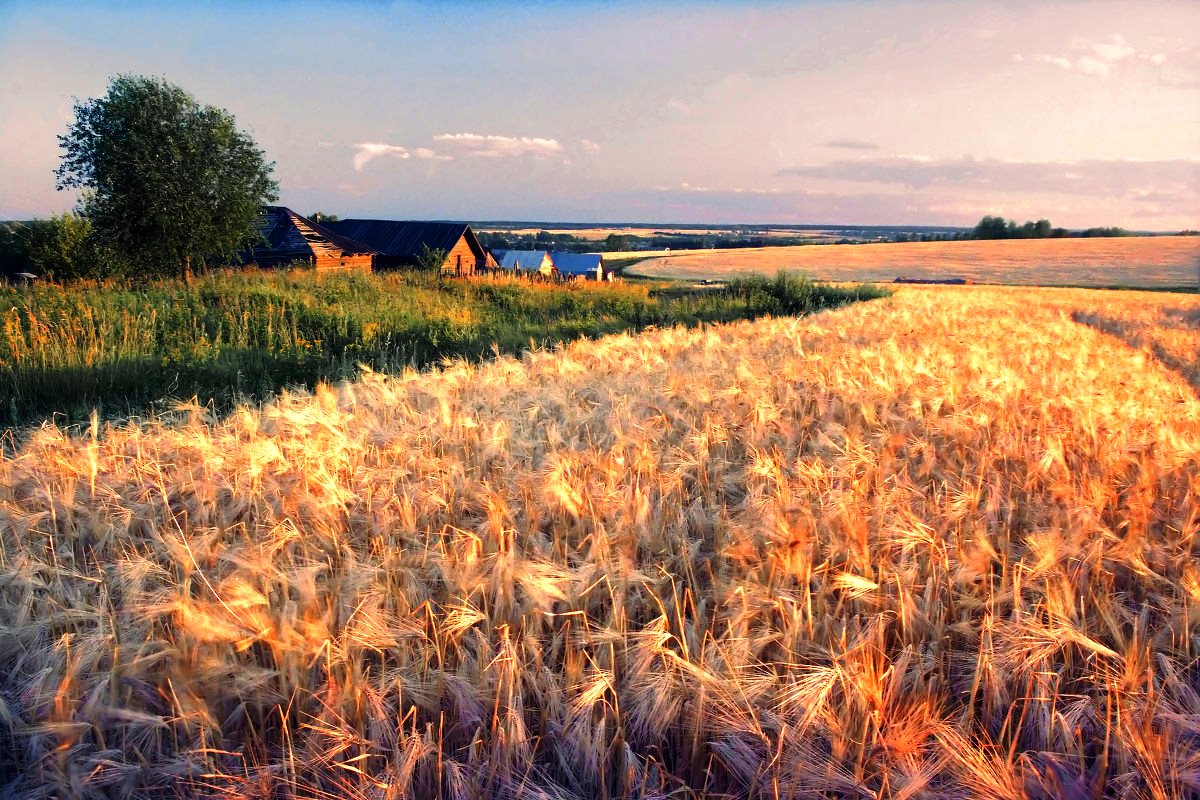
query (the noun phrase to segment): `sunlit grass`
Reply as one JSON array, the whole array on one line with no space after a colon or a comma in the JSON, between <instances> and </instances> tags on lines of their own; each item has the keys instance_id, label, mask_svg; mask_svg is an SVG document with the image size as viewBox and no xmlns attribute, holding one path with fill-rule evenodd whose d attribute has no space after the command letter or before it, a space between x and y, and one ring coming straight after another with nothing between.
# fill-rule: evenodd
<instances>
[{"instance_id":1,"label":"sunlit grass","mask_svg":"<svg viewBox=\"0 0 1200 800\"><path fill-rule=\"evenodd\" d=\"M659 294L653 285L536 282L507 276L455 281L409 272L382 274L321 274L302 272L241 272L209 276L188 286L171 280L147 286L87 285L0 289L0 425L28 425L57 414L60 422L86 422L95 408L104 419L159 410L192 398L223 412L239 401L267 399L284 386L302 386L354 377L361 365L380 372L427 366L451 355L473 359L579 338L661 325L727 321L774 313L800 313L882 293L805 284L808 307L787 309L768 292L751 301L719 292Z\"/></svg>"},{"instance_id":2,"label":"sunlit grass","mask_svg":"<svg viewBox=\"0 0 1200 800\"><path fill-rule=\"evenodd\" d=\"M967 288L905 288L891 298L810 316L618 335L554 350L318 389L216 421L111 430L72 439L48 427L0 465L0 764L13 796L136 797L176 792L248 797L605 797L912 798L1187 797L1200 793L1200 567L1200 401L1186 378L1139 345L1077 320L1143 320L1146 332L1194 326L1200 298L1165 295Z\"/></svg>"}]
</instances>

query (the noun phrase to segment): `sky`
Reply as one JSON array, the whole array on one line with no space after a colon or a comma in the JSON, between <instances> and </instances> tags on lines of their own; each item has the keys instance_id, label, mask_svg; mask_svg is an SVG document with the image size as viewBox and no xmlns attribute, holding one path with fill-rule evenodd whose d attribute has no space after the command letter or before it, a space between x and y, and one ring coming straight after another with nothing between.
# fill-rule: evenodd
<instances>
[{"instance_id":1,"label":"sky","mask_svg":"<svg viewBox=\"0 0 1200 800\"><path fill-rule=\"evenodd\" d=\"M166 77L205 103L228 109L275 163L282 203L304 214L319 210L347 217L598 222L972 225L986 213L1076 227L1117 225L1140 230L1200 229L1200 2L836 2L626 2L68 3L0 1L0 218L29 218L71 209L78 198L55 189L53 173L61 154L57 140L72 118L73 102L103 95L111 75L130 73Z\"/></svg>"}]
</instances>

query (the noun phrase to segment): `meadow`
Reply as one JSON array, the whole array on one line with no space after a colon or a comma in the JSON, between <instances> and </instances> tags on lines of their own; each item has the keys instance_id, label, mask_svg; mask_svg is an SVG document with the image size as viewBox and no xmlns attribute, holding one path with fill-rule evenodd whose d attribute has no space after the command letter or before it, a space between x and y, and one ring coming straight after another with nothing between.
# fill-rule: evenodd
<instances>
[{"instance_id":1,"label":"meadow","mask_svg":"<svg viewBox=\"0 0 1200 800\"><path fill-rule=\"evenodd\" d=\"M658 279L721 280L754 274L773 275L780 270L799 271L821 281L867 281L892 282L895 278L942 279L958 276L979 283L1054 286L1165 288L1196 287L1200 281L1200 237L1153 237L1093 238L924 242L789 247L657 253L660 257L637 264L631 272Z\"/></svg>"},{"instance_id":2,"label":"meadow","mask_svg":"<svg viewBox=\"0 0 1200 800\"><path fill-rule=\"evenodd\" d=\"M56 414L60 423L87 422L94 408L103 419L169 410L183 399L224 412L240 400L264 400L283 387L354 377L361 365L378 372L423 367L453 355L474 359L577 338L663 325L726 321L774 313L799 313L880 294L876 291L811 286L790 281L761 282L756 290L725 294L676 292L662 294L657 285L548 284L508 276L456 282L409 271L384 274L317 274L311 271L245 271L211 275L187 285L172 280L145 285L44 285L28 288L0 288L0 425L29 425ZM803 294L804 308L793 302Z\"/></svg>"},{"instance_id":3,"label":"meadow","mask_svg":"<svg viewBox=\"0 0 1200 800\"><path fill-rule=\"evenodd\" d=\"M262 798L1179 798L1200 793L1200 406L1196 382L1199 297L1177 294L977 287L902 287L891 297L806 316L652 330L388 377L374 373L230 414L69 434L47 425L0 463L0 770L8 797L126 798L183 794Z\"/></svg>"}]
</instances>

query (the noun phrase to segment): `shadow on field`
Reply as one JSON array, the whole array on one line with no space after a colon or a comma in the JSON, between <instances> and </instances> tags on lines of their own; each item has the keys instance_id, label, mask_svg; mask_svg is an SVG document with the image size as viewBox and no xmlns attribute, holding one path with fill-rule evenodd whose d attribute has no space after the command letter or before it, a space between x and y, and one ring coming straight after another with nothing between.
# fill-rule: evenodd
<instances>
[{"instance_id":1,"label":"shadow on field","mask_svg":"<svg viewBox=\"0 0 1200 800\"><path fill-rule=\"evenodd\" d=\"M103 420L166 412L183 401L225 412L240 402L263 402L282 389L354 378L361 364L379 373L427 367L452 356L475 360L578 339L680 324L689 326L743 320L768 315L800 315L890 294L884 288L825 286L792 274L735 281L720 287L657 287L619 283L615 285L542 284L510 279L458 282L404 274L380 276L233 275L208 277L198 286L164 284L148 287L48 286L0 292L0 427L28 427L50 419L60 425L88 424L94 409Z\"/></svg>"},{"instance_id":2,"label":"shadow on field","mask_svg":"<svg viewBox=\"0 0 1200 800\"><path fill-rule=\"evenodd\" d=\"M1200 399L1200 350L1196 347L1200 339L1200 308L1165 307L1146 310L1141 316L1115 316L1102 313L1076 311L1071 314L1073 320L1120 339L1131 347L1149 354L1167 368L1177 373L1187 381Z\"/></svg>"}]
</instances>

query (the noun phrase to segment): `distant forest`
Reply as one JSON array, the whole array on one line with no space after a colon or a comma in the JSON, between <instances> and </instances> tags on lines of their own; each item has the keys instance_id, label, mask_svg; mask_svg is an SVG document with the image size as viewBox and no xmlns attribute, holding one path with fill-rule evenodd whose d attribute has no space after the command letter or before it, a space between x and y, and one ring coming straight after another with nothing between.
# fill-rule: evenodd
<instances>
[{"instance_id":1,"label":"distant forest","mask_svg":"<svg viewBox=\"0 0 1200 800\"><path fill-rule=\"evenodd\" d=\"M942 228L930 226L869 226L855 227L809 225L787 226L733 226L716 230L699 226L663 226L678 229L669 233L643 224L612 225L623 229L600 240L586 238L563 232L552 233L543 229L533 233L497 230L478 233L482 245L491 248L585 252L590 251L619 252L643 250L666 250L725 249L807 245L973 240L1111 237L1165 235L1116 227L1096 227L1077 230L1055 227L1046 219L1020 223L1000 216L984 216L974 228ZM599 224L544 223L546 227L558 229L607 227ZM538 227L539 223L493 223L478 225L522 229ZM1173 235L1200 235L1197 231L1185 230ZM785 235L784 231L796 231L794 236Z\"/></svg>"}]
</instances>

